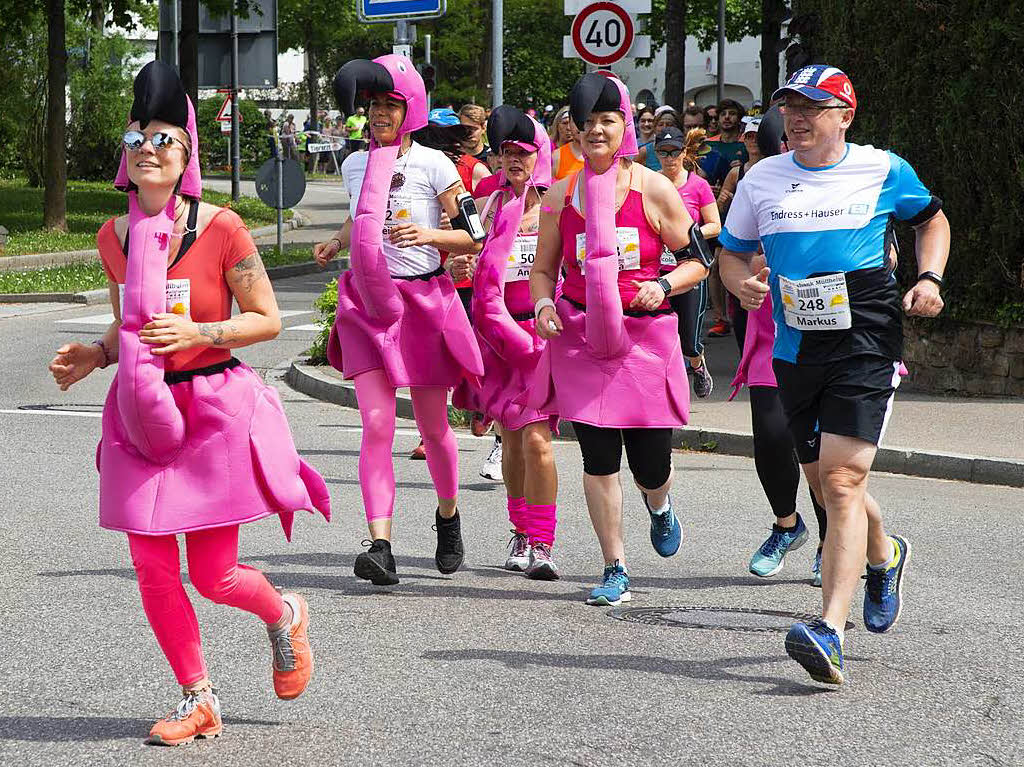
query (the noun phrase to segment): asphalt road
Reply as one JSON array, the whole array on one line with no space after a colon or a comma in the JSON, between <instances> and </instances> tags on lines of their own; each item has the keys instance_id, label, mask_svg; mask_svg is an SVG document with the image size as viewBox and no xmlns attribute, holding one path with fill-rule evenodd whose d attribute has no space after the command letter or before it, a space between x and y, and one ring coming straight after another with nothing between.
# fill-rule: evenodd
<instances>
[{"instance_id":1,"label":"asphalt road","mask_svg":"<svg viewBox=\"0 0 1024 767\"><path fill-rule=\"evenodd\" d=\"M336 520L297 517L293 542L287 545L274 519L247 526L242 536L242 561L265 570L274 583L309 597L317 672L305 696L288 704L273 697L265 633L256 618L194 597L209 664L221 692L226 728L221 739L170 750L141 745L149 726L178 702L178 689L141 610L125 539L96 524L97 477L93 464L99 409L113 370L103 371L61 395L44 370L54 348L66 340L99 335L86 320L98 307L46 310L0 319L0 489L5 517L0 543L0 610L5 618L0 715L0 765L326 764L449 765L1013 765L1024 763L1019 542L1024 539L1021 490L884 475L871 480L892 528L912 540L904 619L890 636L864 632L856 605L847 639L847 685L835 691L816 686L784 654L781 635L791 618L754 611L801 614L819 610L819 592L808 584L812 545L795 552L777 578L759 581L745 572L749 555L768 531L769 512L748 459L698 454L678 454L676 502L686 534L680 555L661 561L650 547L640 498L626 490L628 548L637 616L656 619L660 607L680 627L615 620L610 609L586 607L582 600L600 574L600 555L584 508L579 454L574 443L556 445L561 485L556 555L564 578L539 584L500 570L508 535L502 488L476 476L490 441L460 434L466 567L450 577L433 569L433 496L425 464L404 459L417 437L405 422L394 444L399 487L395 543L402 583L386 592L354 579L350 569L365 534L356 470L360 433L357 413L308 399L281 384L282 365L306 347L309 333L294 330L238 355L280 387L299 449L329 480ZM284 310L306 309L320 276L277 284ZM286 323L294 328L312 319L296 313Z\"/></svg>"}]
</instances>

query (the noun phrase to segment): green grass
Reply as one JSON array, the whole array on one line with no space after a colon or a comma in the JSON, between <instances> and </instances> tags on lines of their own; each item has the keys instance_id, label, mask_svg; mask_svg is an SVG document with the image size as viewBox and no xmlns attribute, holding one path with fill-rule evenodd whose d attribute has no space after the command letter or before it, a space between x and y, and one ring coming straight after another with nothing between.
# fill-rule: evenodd
<instances>
[{"instance_id":1,"label":"green grass","mask_svg":"<svg viewBox=\"0 0 1024 767\"><path fill-rule=\"evenodd\" d=\"M99 262L92 261L56 267L52 267L16 272L0 272L0 293L71 293L102 288L107 285L107 278ZM287 248L281 254L275 247L261 251L261 256L266 266L270 267L301 263L312 261L312 251L311 247Z\"/></svg>"},{"instance_id":2,"label":"green grass","mask_svg":"<svg viewBox=\"0 0 1024 767\"><path fill-rule=\"evenodd\" d=\"M9 236L3 255L14 255L94 249L96 245L96 233L107 219L125 213L127 209L125 194L112 188L109 183L97 182L69 181L67 189L67 233L43 230L43 188L29 188L24 179L0 180L0 224L7 228ZM255 198L243 197L231 206L251 228L276 223L276 212ZM203 199L215 205L226 206L230 203L230 195L203 189ZM285 212L285 219L292 218L291 210Z\"/></svg>"}]
</instances>

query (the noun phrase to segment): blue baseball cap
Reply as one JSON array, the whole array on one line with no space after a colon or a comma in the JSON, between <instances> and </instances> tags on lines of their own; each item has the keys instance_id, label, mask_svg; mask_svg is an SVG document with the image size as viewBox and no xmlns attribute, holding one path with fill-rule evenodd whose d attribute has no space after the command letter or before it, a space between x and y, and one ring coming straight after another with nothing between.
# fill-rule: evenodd
<instances>
[{"instance_id":1,"label":"blue baseball cap","mask_svg":"<svg viewBox=\"0 0 1024 767\"><path fill-rule=\"evenodd\" d=\"M828 65L811 65L802 68L794 73L784 86L774 92L771 100L775 101L787 92L794 92L815 101L823 101L833 97L840 99L853 109L857 109L857 100L850 78L839 69Z\"/></svg>"},{"instance_id":2,"label":"blue baseball cap","mask_svg":"<svg viewBox=\"0 0 1024 767\"><path fill-rule=\"evenodd\" d=\"M430 111L428 115L428 123L443 126L452 126L461 124L459 119L455 112L450 108L435 108Z\"/></svg>"}]
</instances>

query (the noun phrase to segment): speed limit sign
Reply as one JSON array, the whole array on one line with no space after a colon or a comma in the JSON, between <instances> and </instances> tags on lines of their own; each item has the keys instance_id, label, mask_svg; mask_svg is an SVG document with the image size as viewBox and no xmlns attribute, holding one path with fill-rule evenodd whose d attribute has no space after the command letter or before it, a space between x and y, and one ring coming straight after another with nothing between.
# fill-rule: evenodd
<instances>
[{"instance_id":1,"label":"speed limit sign","mask_svg":"<svg viewBox=\"0 0 1024 767\"><path fill-rule=\"evenodd\" d=\"M635 42L635 29L632 17L617 3L602 0L588 5L581 9L574 18L571 29L571 39L578 56L588 63L599 66L608 66L626 57Z\"/></svg>"}]
</instances>

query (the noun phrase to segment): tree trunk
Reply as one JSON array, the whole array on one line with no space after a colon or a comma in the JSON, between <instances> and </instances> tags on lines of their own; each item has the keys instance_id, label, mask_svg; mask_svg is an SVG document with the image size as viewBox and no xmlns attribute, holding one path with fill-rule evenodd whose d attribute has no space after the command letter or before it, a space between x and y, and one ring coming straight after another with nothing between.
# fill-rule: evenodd
<instances>
[{"instance_id":1,"label":"tree trunk","mask_svg":"<svg viewBox=\"0 0 1024 767\"><path fill-rule=\"evenodd\" d=\"M44 208L43 228L67 231L66 216L67 161L66 148L66 123L65 114L66 104L67 62L64 0L47 0L48 28L48 71L47 80L48 102L47 106Z\"/></svg>"},{"instance_id":2,"label":"tree trunk","mask_svg":"<svg viewBox=\"0 0 1024 767\"><path fill-rule=\"evenodd\" d=\"M772 94L779 86L779 52L778 48L781 32L781 20L785 11L785 0L761 0L762 14L761 47L760 54L761 76L761 98L766 110Z\"/></svg>"},{"instance_id":3,"label":"tree trunk","mask_svg":"<svg viewBox=\"0 0 1024 767\"><path fill-rule=\"evenodd\" d=\"M181 14L181 26L179 30L179 49L178 53L179 67L179 74L185 91L198 109L198 32L199 0L180 0Z\"/></svg>"},{"instance_id":4,"label":"tree trunk","mask_svg":"<svg viewBox=\"0 0 1024 767\"><path fill-rule=\"evenodd\" d=\"M687 0L666 0L665 20L666 28L666 54L664 103L672 106L679 110L684 109L685 79L686 12L687 8Z\"/></svg>"},{"instance_id":5,"label":"tree trunk","mask_svg":"<svg viewBox=\"0 0 1024 767\"><path fill-rule=\"evenodd\" d=\"M94 29L98 34L102 35L104 27L106 4L105 0L90 0L89 13L89 22Z\"/></svg>"},{"instance_id":6,"label":"tree trunk","mask_svg":"<svg viewBox=\"0 0 1024 767\"><path fill-rule=\"evenodd\" d=\"M306 78L309 102L310 118L310 126L312 130L321 130L318 121L319 102L317 69L318 63L316 49L311 40L312 35L308 34L305 43L305 50L307 58L307 67Z\"/></svg>"}]
</instances>

